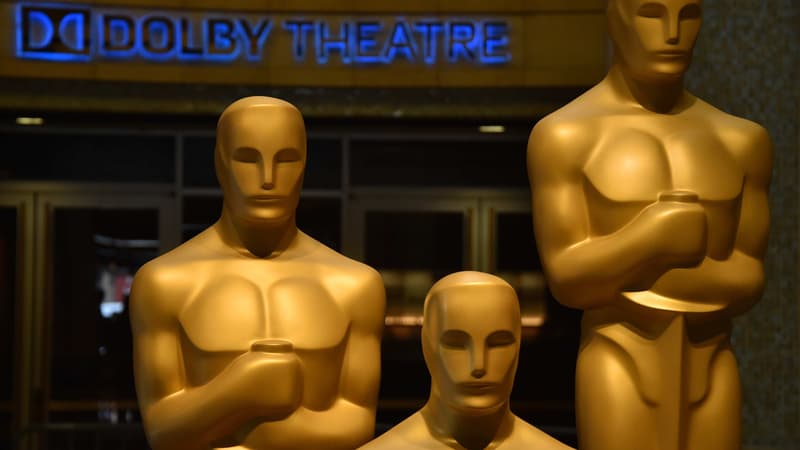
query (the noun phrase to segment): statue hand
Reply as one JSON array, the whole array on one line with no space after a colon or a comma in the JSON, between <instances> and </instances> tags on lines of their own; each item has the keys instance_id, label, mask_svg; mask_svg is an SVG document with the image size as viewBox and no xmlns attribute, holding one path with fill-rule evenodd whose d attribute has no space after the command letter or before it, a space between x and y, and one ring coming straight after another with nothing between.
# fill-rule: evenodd
<instances>
[{"instance_id":1,"label":"statue hand","mask_svg":"<svg viewBox=\"0 0 800 450\"><path fill-rule=\"evenodd\" d=\"M302 374L300 361L292 350L291 344L285 341L272 340L256 342L250 351L235 359L228 368L231 374L237 400L243 405L247 405L259 414L275 420L288 416L299 407L302 397ZM268 348L263 345L264 342L277 343L283 343L283 348Z\"/></svg>"},{"instance_id":2,"label":"statue hand","mask_svg":"<svg viewBox=\"0 0 800 450\"><path fill-rule=\"evenodd\" d=\"M707 252L707 220L705 211L698 201L696 194L683 191L674 191L664 193L659 197L659 201L647 207L640 216L640 220L648 222L646 228L651 230L650 235L647 239L652 239L654 246L655 255L659 262L670 267L692 267L701 263Z\"/></svg>"}]
</instances>

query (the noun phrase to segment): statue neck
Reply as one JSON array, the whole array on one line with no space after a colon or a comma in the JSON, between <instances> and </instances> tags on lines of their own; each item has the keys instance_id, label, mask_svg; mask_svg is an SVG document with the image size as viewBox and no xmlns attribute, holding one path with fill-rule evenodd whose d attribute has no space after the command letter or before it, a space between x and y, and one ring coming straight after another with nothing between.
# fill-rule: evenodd
<instances>
[{"instance_id":1,"label":"statue neck","mask_svg":"<svg viewBox=\"0 0 800 450\"><path fill-rule=\"evenodd\" d=\"M494 443L499 443L505 440L512 432L514 419L507 401L496 409L484 414L466 414L456 410L442 401L438 394L432 389L431 396L421 412L430 433L438 440L448 445L456 443L469 450L476 450L483 449Z\"/></svg>"},{"instance_id":2,"label":"statue neck","mask_svg":"<svg viewBox=\"0 0 800 450\"><path fill-rule=\"evenodd\" d=\"M615 94L623 100L634 102L653 112L665 114L671 113L682 106L685 95L683 76L672 80L649 80L636 77L624 69L619 61L615 61L606 78L606 82L610 84Z\"/></svg>"},{"instance_id":3,"label":"statue neck","mask_svg":"<svg viewBox=\"0 0 800 450\"><path fill-rule=\"evenodd\" d=\"M241 254L249 257L266 258L278 256L287 250L295 240L298 232L294 215L281 222L272 222L256 221L250 222L242 220L236 220L230 212L227 207L223 206L223 211L220 219L215 226L222 240L226 245Z\"/></svg>"}]
</instances>

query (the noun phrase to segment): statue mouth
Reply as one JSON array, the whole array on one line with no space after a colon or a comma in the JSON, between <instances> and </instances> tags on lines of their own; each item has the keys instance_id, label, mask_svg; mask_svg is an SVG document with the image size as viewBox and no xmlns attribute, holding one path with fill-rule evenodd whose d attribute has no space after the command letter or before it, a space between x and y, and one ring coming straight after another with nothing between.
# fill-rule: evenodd
<instances>
[{"instance_id":1,"label":"statue mouth","mask_svg":"<svg viewBox=\"0 0 800 450\"><path fill-rule=\"evenodd\" d=\"M477 394L482 394L487 393L494 390L498 387L498 383L480 382L467 382L463 383L460 383L459 386L462 390L468 393Z\"/></svg>"},{"instance_id":2,"label":"statue mouth","mask_svg":"<svg viewBox=\"0 0 800 450\"><path fill-rule=\"evenodd\" d=\"M271 202L283 200L287 197L284 196L276 195L255 195L257 196L252 196L248 198L251 200L257 202Z\"/></svg>"},{"instance_id":3,"label":"statue mouth","mask_svg":"<svg viewBox=\"0 0 800 450\"><path fill-rule=\"evenodd\" d=\"M683 50L664 50L662 51L658 51L654 53L658 56L675 58L679 57L684 57L688 55L688 52L687 52Z\"/></svg>"}]
</instances>

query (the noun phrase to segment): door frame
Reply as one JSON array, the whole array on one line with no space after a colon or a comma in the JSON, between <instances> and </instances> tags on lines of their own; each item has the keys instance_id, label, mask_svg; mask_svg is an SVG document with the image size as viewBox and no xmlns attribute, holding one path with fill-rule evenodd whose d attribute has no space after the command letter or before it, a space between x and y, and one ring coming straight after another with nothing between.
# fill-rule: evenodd
<instances>
[{"instance_id":1,"label":"door frame","mask_svg":"<svg viewBox=\"0 0 800 450\"><path fill-rule=\"evenodd\" d=\"M30 394L29 379L26 375L30 373L33 357L31 350L34 279L34 254L35 250L34 227L35 201L33 193L11 192L4 190L0 193L0 207L14 208L17 212L17 234L15 256L16 263L14 306L14 329L12 362L13 366L12 381L12 396L10 405L12 418L11 429L12 437L28 425L29 417Z\"/></svg>"}]
</instances>

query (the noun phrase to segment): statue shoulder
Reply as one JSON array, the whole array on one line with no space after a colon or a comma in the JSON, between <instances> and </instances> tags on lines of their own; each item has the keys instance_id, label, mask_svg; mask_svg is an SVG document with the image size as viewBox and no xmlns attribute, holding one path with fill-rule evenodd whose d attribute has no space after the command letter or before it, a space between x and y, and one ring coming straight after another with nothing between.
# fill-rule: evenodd
<instances>
[{"instance_id":1,"label":"statue shoulder","mask_svg":"<svg viewBox=\"0 0 800 450\"><path fill-rule=\"evenodd\" d=\"M727 113L702 100L698 99L697 112L705 117L727 148L738 161L750 180L757 180L761 183L768 183L772 168L772 143L768 132L765 127L753 121Z\"/></svg>"},{"instance_id":2,"label":"statue shoulder","mask_svg":"<svg viewBox=\"0 0 800 450\"><path fill-rule=\"evenodd\" d=\"M209 250L199 245L198 241L190 240L170 251L146 263L136 272L131 289L131 314L146 317L162 317L177 316L185 303L190 299L191 295L201 284L204 264L209 258Z\"/></svg>"},{"instance_id":3,"label":"statue shoulder","mask_svg":"<svg viewBox=\"0 0 800 450\"><path fill-rule=\"evenodd\" d=\"M307 258L311 259L325 275L338 278L343 277L356 285L382 283L380 275L375 269L363 263L350 258L334 250L302 232L300 232L300 239L304 240L303 246L307 246L312 249L308 254Z\"/></svg>"},{"instance_id":4,"label":"statue shoulder","mask_svg":"<svg viewBox=\"0 0 800 450\"><path fill-rule=\"evenodd\" d=\"M360 450L384 450L407 449L427 449L440 448L445 449L450 448L445 445L440 443L431 435L423 418L419 411L406 419L380 436L360 448Z\"/></svg>"},{"instance_id":5,"label":"statue shoulder","mask_svg":"<svg viewBox=\"0 0 800 450\"><path fill-rule=\"evenodd\" d=\"M529 165L539 163L551 170L562 165L566 168L582 166L597 143L602 127L603 118L612 113L603 109L603 103L596 99L600 94L594 93L591 90L568 104L540 120L531 131L528 142L528 157Z\"/></svg>"},{"instance_id":6,"label":"statue shoulder","mask_svg":"<svg viewBox=\"0 0 800 450\"><path fill-rule=\"evenodd\" d=\"M340 301L352 307L355 321L361 318L369 322L379 322L382 326L385 307L385 290L382 278L374 268L341 254L308 236L303 233L300 238L307 241L301 245L313 245L313 250L305 257L316 266L316 272L330 292Z\"/></svg>"},{"instance_id":7,"label":"statue shoulder","mask_svg":"<svg viewBox=\"0 0 800 450\"><path fill-rule=\"evenodd\" d=\"M529 177L533 188L553 183L557 184L567 180L579 180L584 166L596 144L594 127L586 121L570 117L562 118L557 112L539 121L530 134L527 150L527 163Z\"/></svg>"},{"instance_id":8,"label":"statue shoulder","mask_svg":"<svg viewBox=\"0 0 800 450\"><path fill-rule=\"evenodd\" d=\"M539 429L528 423L514 415L514 429L511 438L506 441L506 445L502 445L498 448L508 450L533 448L541 450L574 450L573 448L561 442Z\"/></svg>"}]
</instances>

